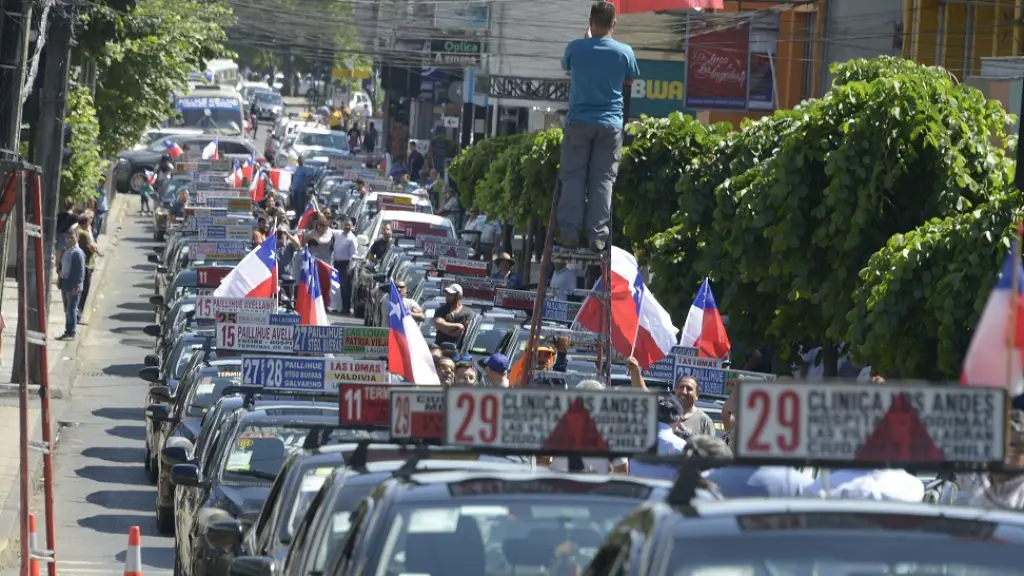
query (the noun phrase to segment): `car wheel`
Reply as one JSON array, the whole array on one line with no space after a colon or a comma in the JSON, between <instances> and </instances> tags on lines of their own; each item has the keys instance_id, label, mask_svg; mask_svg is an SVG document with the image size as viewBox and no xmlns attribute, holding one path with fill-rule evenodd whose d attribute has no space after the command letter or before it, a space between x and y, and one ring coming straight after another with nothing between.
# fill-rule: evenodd
<instances>
[{"instance_id":1,"label":"car wheel","mask_svg":"<svg viewBox=\"0 0 1024 576\"><path fill-rule=\"evenodd\" d=\"M150 459L147 469L148 473L148 477L151 483L155 485L159 479L159 464L157 456L153 455Z\"/></svg>"},{"instance_id":2,"label":"car wheel","mask_svg":"<svg viewBox=\"0 0 1024 576\"><path fill-rule=\"evenodd\" d=\"M161 242L165 241L165 232L161 231L162 232L157 232L155 236L157 241Z\"/></svg>"},{"instance_id":3,"label":"car wheel","mask_svg":"<svg viewBox=\"0 0 1024 576\"><path fill-rule=\"evenodd\" d=\"M160 534L167 535L174 534L175 528L175 521L172 507L158 507L156 513L156 519L157 529Z\"/></svg>"},{"instance_id":4,"label":"car wheel","mask_svg":"<svg viewBox=\"0 0 1024 576\"><path fill-rule=\"evenodd\" d=\"M129 178L129 188L132 193L140 193L141 189L147 178L144 169L138 168L132 172Z\"/></svg>"}]
</instances>

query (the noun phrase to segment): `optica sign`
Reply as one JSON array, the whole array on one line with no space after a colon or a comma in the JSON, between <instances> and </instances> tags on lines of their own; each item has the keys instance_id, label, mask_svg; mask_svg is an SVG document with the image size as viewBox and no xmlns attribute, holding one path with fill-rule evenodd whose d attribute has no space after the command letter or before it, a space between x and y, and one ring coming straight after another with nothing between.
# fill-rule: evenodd
<instances>
[{"instance_id":1,"label":"optica sign","mask_svg":"<svg viewBox=\"0 0 1024 576\"><path fill-rule=\"evenodd\" d=\"M639 60L640 78L632 83L632 96L630 106L630 116L636 118L645 115L653 117L667 117L671 112L684 110L684 85L686 69L686 62L677 61Z\"/></svg>"}]
</instances>

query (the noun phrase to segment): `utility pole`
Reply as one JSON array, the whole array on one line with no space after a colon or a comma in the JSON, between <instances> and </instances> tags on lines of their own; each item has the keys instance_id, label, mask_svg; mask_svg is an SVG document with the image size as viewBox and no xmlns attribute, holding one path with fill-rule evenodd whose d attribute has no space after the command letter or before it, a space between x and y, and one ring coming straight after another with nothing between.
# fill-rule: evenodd
<instances>
[{"instance_id":1,"label":"utility pole","mask_svg":"<svg viewBox=\"0 0 1024 576\"><path fill-rule=\"evenodd\" d=\"M41 58L39 80L32 98L38 98L38 123L33 127L34 163L41 167L43 240L43 259L45 270L29 269L28 283L23 286L19 284L18 299L28 299L28 328L45 332L48 327L40 326L38 310L34 308L34 302L44 302L48 316L51 308L49 295L54 267L55 226L63 155L69 65L72 35L72 6L60 1L52 8L48 31L40 31L48 36ZM45 370L40 357L41 347L31 345L28 349L30 384L42 383L41 373ZM25 342L19 339L16 344L13 374L16 380L22 372L20 363L25 356L22 352ZM37 284L35 274L44 274L44 295L35 294ZM28 262L34 262L34 255L30 254Z\"/></svg>"}]
</instances>

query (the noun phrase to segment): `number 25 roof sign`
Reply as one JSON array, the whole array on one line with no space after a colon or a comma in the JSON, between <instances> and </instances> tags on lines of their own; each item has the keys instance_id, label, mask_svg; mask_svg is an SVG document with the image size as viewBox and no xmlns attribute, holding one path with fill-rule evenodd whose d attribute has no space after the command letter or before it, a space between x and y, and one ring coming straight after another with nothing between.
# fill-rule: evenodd
<instances>
[{"instance_id":1,"label":"number 25 roof sign","mask_svg":"<svg viewBox=\"0 0 1024 576\"><path fill-rule=\"evenodd\" d=\"M923 385L886 385L866 383L777 382L739 381L738 388L739 417L732 445L737 458L750 461L799 463L823 466L926 469L983 468L1003 463L1006 452L1007 392L1002 389Z\"/></svg>"},{"instance_id":2,"label":"number 25 roof sign","mask_svg":"<svg viewBox=\"0 0 1024 576\"><path fill-rule=\"evenodd\" d=\"M445 390L445 444L467 446L482 451L559 455L606 456L653 453L657 446L657 394L643 391L607 390L592 391L509 388L471 388L453 387Z\"/></svg>"}]
</instances>

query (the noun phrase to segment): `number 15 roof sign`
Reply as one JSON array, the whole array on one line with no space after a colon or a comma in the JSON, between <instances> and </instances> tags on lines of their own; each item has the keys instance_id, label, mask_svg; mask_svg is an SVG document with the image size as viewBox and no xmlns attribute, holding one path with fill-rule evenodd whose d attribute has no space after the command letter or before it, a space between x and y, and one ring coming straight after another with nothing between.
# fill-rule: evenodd
<instances>
[{"instance_id":1,"label":"number 15 roof sign","mask_svg":"<svg viewBox=\"0 0 1024 576\"><path fill-rule=\"evenodd\" d=\"M573 454L584 456L612 456L655 452L657 445L657 394L642 391L606 390L593 391L508 388L466 388L458 387L445 390L445 444L472 447L480 451L506 452L548 455Z\"/></svg>"},{"instance_id":2,"label":"number 15 roof sign","mask_svg":"<svg viewBox=\"0 0 1024 576\"><path fill-rule=\"evenodd\" d=\"M802 463L823 466L926 469L930 470L980 468L1001 465L1006 453L1007 393L1004 389L921 385L885 385L866 383L848 383L739 381L738 400L742 418L738 418L733 445L737 458L749 461Z\"/></svg>"}]
</instances>

